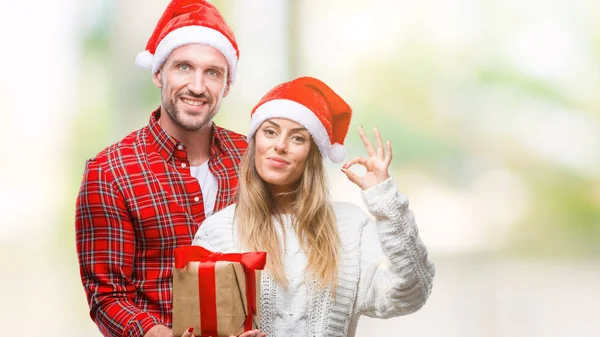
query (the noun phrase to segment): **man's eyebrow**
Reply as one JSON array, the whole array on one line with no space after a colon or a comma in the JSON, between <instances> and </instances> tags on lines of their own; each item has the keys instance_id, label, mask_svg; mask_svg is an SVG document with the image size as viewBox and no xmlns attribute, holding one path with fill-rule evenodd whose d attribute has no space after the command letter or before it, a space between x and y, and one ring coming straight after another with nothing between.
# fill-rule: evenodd
<instances>
[{"instance_id":1,"label":"man's eyebrow","mask_svg":"<svg viewBox=\"0 0 600 337\"><path fill-rule=\"evenodd\" d=\"M189 65L194 66L193 62L189 61L191 60L183 59L174 59L172 62L173 65L176 65L184 63ZM205 68L210 69L212 69L217 70L224 73L226 69L225 67L219 65L213 64L211 64Z\"/></svg>"},{"instance_id":2,"label":"man's eyebrow","mask_svg":"<svg viewBox=\"0 0 600 337\"><path fill-rule=\"evenodd\" d=\"M218 70L219 71L223 73L225 73L225 72L227 68L219 65L211 65L208 67L206 68Z\"/></svg>"},{"instance_id":3,"label":"man's eyebrow","mask_svg":"<svg viewBox=\"0 0 600 337\"><path fill-rule=\"evenodd\" d=\"M190 63L189 60L183 59L173 59L171 63L174 65L180 64L183 63Z\"/></svg>"}]
</instances>

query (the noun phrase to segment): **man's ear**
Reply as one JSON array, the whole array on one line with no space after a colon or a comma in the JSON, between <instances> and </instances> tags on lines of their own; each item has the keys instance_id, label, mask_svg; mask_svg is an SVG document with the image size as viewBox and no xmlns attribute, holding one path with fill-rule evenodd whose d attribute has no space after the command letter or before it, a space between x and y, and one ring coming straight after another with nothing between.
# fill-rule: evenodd
<instances>
[{"instance_id":1,"label":"man's ear","mask_svg":"<svg viewBox=\"0 0 600 337\"><path fill-rule=\"evenodd\" d=\"M162 69L160 70L154 74L153 75L152 80L155 85L159 88L162 88Z\"/></svg>"},{"instance_id":2,"label":"man's ear","mask_svg":"<svg viewBox=\"0 0 600 337\"><path fill-rule=\"evenodd\" d=\"M226 97L228 95L230 87L230 83L228 82L225 87L223 94L223 97Z\"/></svg>"}]
</instances>

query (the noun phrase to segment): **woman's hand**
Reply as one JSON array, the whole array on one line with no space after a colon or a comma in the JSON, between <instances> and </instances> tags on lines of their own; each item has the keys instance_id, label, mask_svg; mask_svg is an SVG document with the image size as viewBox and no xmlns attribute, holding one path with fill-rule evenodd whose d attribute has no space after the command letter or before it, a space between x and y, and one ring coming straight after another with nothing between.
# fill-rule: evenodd
<instances>
[{"instance_id":1,"label":"woman's hand","mask_svg":"<svg viewBox=\"0 0 600 337\"><path fill-rule=\"evenodd\" d=\"M257 329L253 330L252 330L242 333L244 334L239 335L239 337L266 337L266 333L264 333ZM234 337L236 336L232 336L230 337Z\"/></svg>"},{"instance_id":2,"label":"woman's hand","mask_svg":"<svg viewBox=\"0 0 600 337\"><path fill-rule=\"evenodd\" d=\"M356 157L344 164L341 170L348 178L351 181L364 190L383 182L389 178L388 168L389 168L392 158L391 142L388 140L386 143L386 150L384 150L382 139L376 126L373 130L377 145L377 149L374 149L373 145L366 135L361 127L359 127L358 132L367 150L368 158ZM359 164L364 166L367 171L362 177L351 171L349 168L355 164Z\"/></svg>"},{"instance_id":3,"label":"woman's hand","mask_svg":"<svg viewBox=\"0 0 600 337\"><path fill-rule=\"evenodd\" d=\"M193 328L191 327L181 336L184 337L195 337L193 333Z\"/></svg>"},{"instance_id":4,"label":"woman's hand","mask_svg":"<svg viewBox=\"0 0 600 337\"><path fill-rule=\"evenodd\" d=\"M266 337L266 333L261 332L260 330L256 329L257 330L251 330L243 333L238 337ZM194 337L193 333L193 329L191 327L181 336L184 337ZM237 337L235 336L230 336L233 337Z\"/></svg>"}]
</instances>

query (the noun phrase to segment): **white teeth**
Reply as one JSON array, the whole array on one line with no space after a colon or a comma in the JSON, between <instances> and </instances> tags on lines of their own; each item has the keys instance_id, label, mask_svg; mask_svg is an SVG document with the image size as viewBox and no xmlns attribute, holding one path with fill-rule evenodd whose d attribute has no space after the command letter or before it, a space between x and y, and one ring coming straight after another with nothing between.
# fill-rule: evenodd
<instances>
[{"instance_id":1,"label":"white teeth","mask_svg":"<svg viewBox=\"0 0 600 337\"><path fill-rule=\"evenodd\" d=\"M203 102L195 101L186 99L182 99L183 102L187 104L195 106L199 106L205 103Z\"/></svg>"}]
</instances>

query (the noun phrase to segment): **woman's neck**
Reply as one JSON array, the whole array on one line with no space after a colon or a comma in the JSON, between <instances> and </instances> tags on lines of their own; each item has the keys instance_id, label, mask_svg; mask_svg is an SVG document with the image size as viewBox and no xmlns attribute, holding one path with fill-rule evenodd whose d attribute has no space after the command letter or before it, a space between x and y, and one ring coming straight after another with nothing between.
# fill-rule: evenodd
<instances>
[{"instance_id":1,"label":"woman's neck","mask_svg":"<svg viewBox=\"0 0 600 337\"><path fill-rule=\"evenodd\" d=\"M284 186L280 186L270 185L269 188L271 194L274 200L274 212L280 214L288 214L292 212L294 199L295 199L295 186L289 186L291 185Z\"/></svg>"},{"instance_id":2,"label":"woman's neck","mask_svg":"<svg viewBox=\"0 0 600 337\"><path fill-rule=\"evenodd\" d=\"M287 214L291 213L292 209L293 197L290 195L287 195L283 196L275 196L275 204L274 211L279 214Z\"/></svg>"},{"instance_id":3,"label":"woman's neck","mask_svg":"<svg viewBox=\"0 0 600 337\"><path fill-rule=\"evenodd\" d=\"M276 214L291 214L293 209L294 194L288 192L288 193L273 194L274 204L273 209Z\"/></svg>"}]
</instances>

